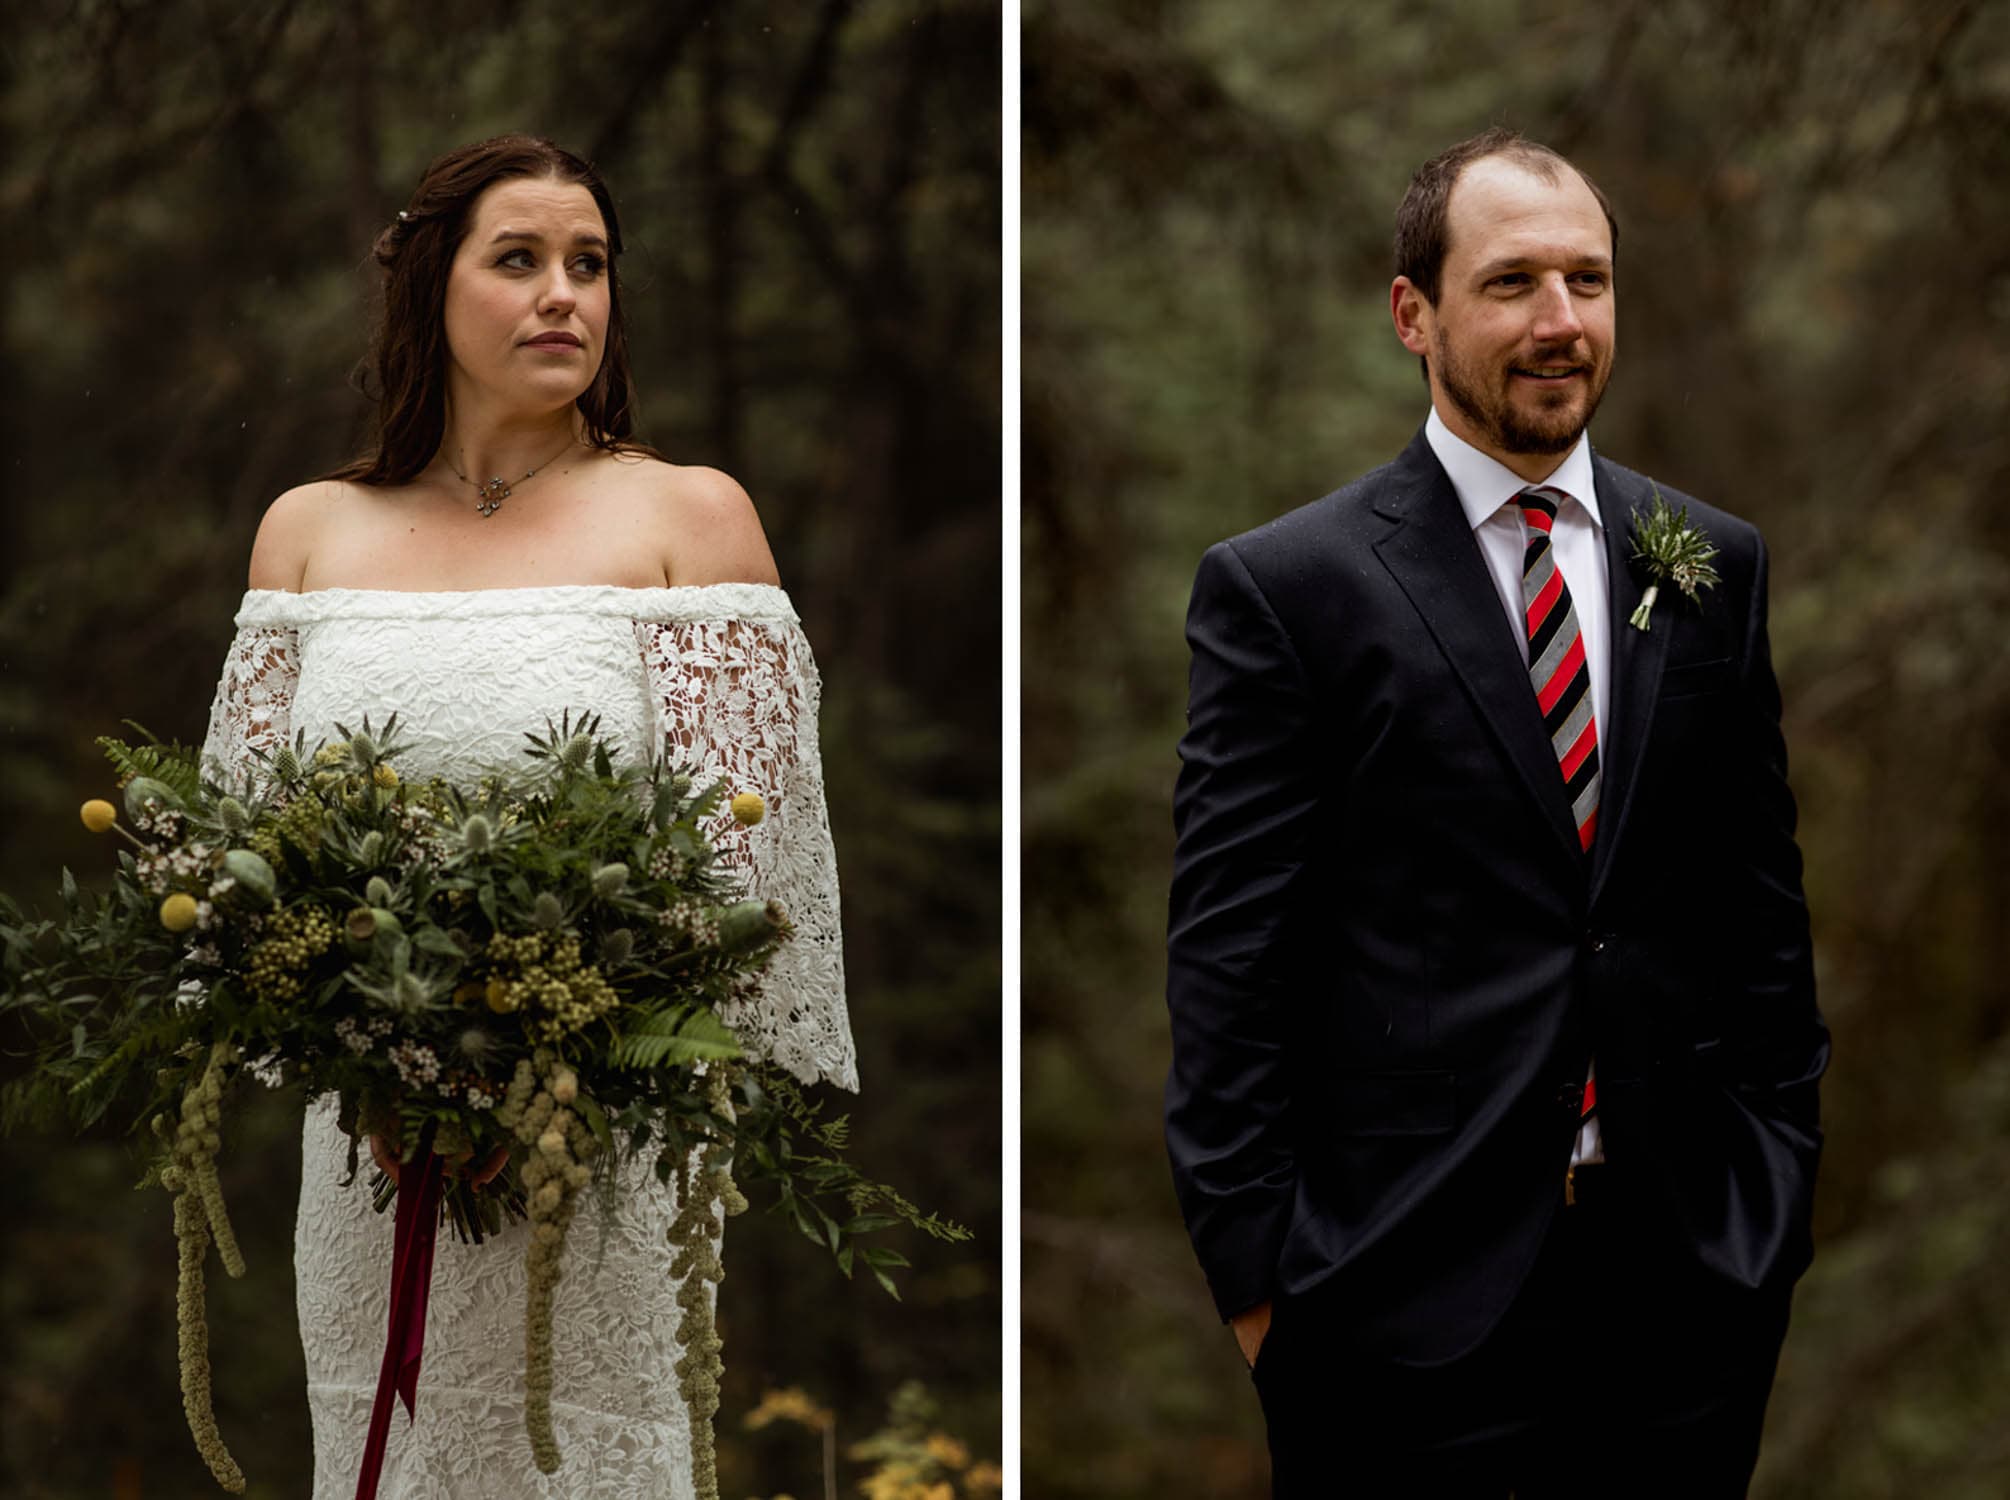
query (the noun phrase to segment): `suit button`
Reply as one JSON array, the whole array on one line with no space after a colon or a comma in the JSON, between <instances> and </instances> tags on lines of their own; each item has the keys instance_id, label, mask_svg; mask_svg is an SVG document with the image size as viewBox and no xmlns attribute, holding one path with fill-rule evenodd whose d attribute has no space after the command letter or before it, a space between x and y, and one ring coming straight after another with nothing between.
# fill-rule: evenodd
<instances>
[{"instance_id":1,"label":"suit button","mask_svg":"<svg viewBox=\"0 0 2010 1500\"><path fill-rule=\"evenodd\" d=\"M1608 940L1606 934L1594 934L1590 937L1588 946L1593 953L1602 953L1606 948Z\"/></svg>"}]
</instances>

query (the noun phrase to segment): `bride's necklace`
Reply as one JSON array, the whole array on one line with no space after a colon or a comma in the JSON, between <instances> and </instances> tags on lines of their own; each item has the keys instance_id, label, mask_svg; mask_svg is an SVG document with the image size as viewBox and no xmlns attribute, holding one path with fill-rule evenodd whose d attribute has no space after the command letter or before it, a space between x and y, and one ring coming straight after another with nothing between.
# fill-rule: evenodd
<instances>
[{"instance_id":1,"label":"bride's necklace","mask_svg":"<svg viewBox=\"0 0 2010 1500\"><path fill-rule=\"evenodd\" d=\"M513 484L500 476L494 476L485 483L477 484L460 471L449 458L449 467L463 483L470 484L478 495L477 509L483 517L491 516L513 492ZM533 477L565 454L577 441L576 437L569 437L567 444L543 463L527 471L513 483L521 483Z\"/></svg>"}]
</instances>

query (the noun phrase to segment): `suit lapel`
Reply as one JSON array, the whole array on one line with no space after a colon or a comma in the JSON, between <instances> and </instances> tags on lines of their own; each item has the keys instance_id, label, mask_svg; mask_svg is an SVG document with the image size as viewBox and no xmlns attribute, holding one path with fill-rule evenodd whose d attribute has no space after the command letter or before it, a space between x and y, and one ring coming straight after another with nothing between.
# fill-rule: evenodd
<instances>
[{"instance_id":1,"label":"suit lapel","mask_svg":"<svg viewBox=\"0 0 2010 1500\"><path fill-rule=\"evenodd\" d=\"M1374 508L1396 524L1374 548L1437 641L1558 843L1574 865L1582 860L1555 753L1546 735L1528 675L1492 581L1450 481L1420 431L1394 465Z\"/></svg>"},{"instance_id":2,"label":"suit lapel","mask_svg":"<svg viewBox=\"0 0 2010 1500\"><path fill-rule=\"evenodd\" d=\"M1627 623L1644 591L1643 581L1630 561L1633 513L1647 509L1651 493L1647 483L1593 454L1593 462L1606 548L1609 604L1610 674L1606 724L1601 726L1599 740L1601 779L1598 829L1592 850L1591 900L1596 900L1624 831L1626 816L1650 730L1672 623L1665 608L1656 610L1652 629L1642 632Z\"/></svg>"}]
</instances>

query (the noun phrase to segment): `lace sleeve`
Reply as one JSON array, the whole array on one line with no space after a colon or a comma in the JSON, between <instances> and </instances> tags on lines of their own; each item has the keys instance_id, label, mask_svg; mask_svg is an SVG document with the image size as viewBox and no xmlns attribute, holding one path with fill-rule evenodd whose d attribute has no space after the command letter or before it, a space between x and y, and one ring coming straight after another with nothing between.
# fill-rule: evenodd
<instances>
[{"instance_id":1,"label":"lace sleeve","mask_svg":"<svg viewBox=\"0 0 2010 1500\"><path fill-rule=\"evenodd\" d=\"M757 998L721 1013L751 1048L807 1083L825 1078L850 1090L858 1088L855 1052L846 1011L836 867L826 810L818 742L819 675L800 627L791 622L718 618L669 622L641 620L635 624L665 756L674 765L694 767L699 778L724 779L733 793L756 791L766 800L766 818L749 830L722 813L712 833L723 858L746 870L750 894L780 902L796 931L770 965Z\"/></svg>"},{"instance_id":2,"label":"lace sleeve","mask_svg":"<svg viewBox=\"0 0 2010 1500\"><path fill-rule=\"evenodd\" d=\"M207 773L231 787L243 783L253 764L251 750L271 751L290 740L292 706L298 667L297 631L292 626L247 626L239 628L227 655L211 709L201 760Z\"/></svg>"}]
</instances>

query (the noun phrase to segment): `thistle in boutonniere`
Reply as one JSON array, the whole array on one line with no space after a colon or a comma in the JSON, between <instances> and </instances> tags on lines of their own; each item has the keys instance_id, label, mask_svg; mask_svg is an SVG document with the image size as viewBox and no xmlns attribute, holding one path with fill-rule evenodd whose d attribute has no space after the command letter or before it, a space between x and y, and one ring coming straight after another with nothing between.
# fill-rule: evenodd
<instances>
[{"instance_id":1,"label":"thistle in boutonniere","mask_svg":"<svg viewBox=\"0 0 2010 1500\"><path fill-rule=\"evenodd\" d=\"M1643 562L1651 580L1637 608L1629 615L1630 626L1644 632L1650 629L1650 616L1662 582L1671 582L1694 603L1700 603L1699 589L1715 586L1721 578L1710 562L1719 552L1704 531L1688 522L1686 504L1679 510L1671 508L1655 487L1651 509L1643 516L1637 512L1633 516L1633 558Z\"/></svg>"}]
</instances>

